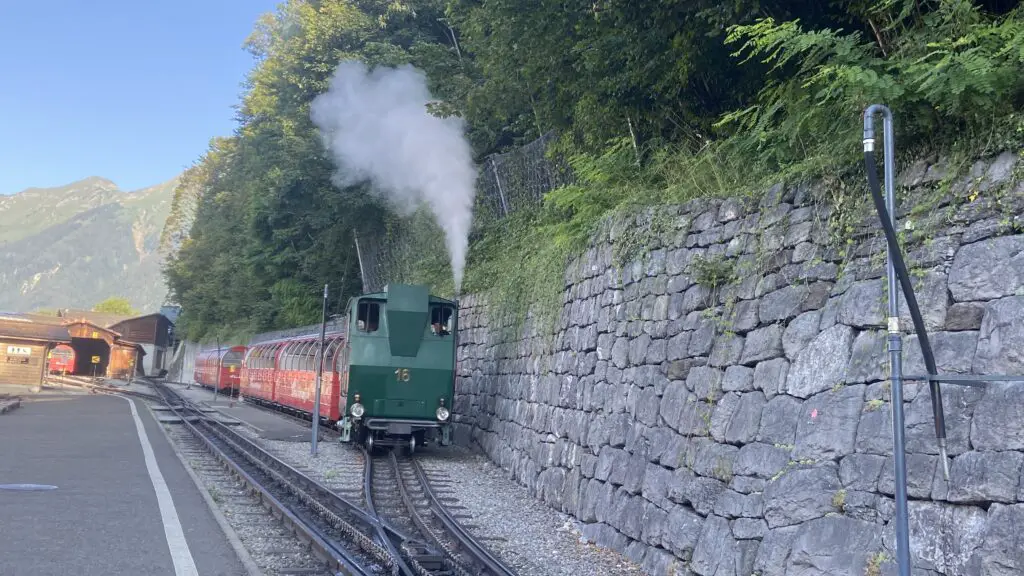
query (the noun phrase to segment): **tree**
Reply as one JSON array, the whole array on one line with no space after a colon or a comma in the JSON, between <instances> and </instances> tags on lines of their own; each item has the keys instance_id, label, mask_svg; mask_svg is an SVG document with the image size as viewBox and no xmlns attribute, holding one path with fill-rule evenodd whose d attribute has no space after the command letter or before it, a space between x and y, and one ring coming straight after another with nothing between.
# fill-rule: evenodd
<instances>
[{"instance_id":1,"label":"tree","mask_svg":"<svg viewBox=\"0 0 1024 576\"><path fill-rule=\"evenodd\" d=\"M131 305L130 301L126 298L122 297L110 297L96 304L92 310L98 312L131 316L139 314Z\"/></svg>"}]
</instances>

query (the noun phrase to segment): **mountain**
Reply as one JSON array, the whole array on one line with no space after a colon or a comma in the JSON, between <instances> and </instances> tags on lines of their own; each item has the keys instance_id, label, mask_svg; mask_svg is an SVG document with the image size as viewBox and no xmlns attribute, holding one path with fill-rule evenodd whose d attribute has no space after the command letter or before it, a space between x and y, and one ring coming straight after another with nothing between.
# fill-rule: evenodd
<instances>
[{"instance_id":1,"label":"mountain","mask_svg":"<svg viewBox=\"0 0 1024 576\"><path fill-rule=\"evenodd\" d=\"M116 184L104 178L92 177L56 188L30 188L14 194L0 197L0 310L17 311L60 308L88 308L111 296L127 297L137 310L157 312L168 294L161 271L162 259L158 249L161 232L168 215L179 176L162 184L130 192L121 191Z\"/></svg>"}]
</instances>

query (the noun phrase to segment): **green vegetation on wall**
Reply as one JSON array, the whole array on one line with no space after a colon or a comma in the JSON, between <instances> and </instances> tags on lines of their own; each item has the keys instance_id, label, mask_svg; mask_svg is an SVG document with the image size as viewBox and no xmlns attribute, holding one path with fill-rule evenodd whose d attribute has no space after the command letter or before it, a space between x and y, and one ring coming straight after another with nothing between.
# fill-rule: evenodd
<instances>
[{"instance_id":1,"label":"green vegetation on wall","mask_svg":"<svg viewBox=\"0 0 1024 576\"><path fill-rule=\"evenodd\" d=\"M570 8L525 0L379 2L326 0L290 0L260 21L248 45L257 60L242 98L239 129L230 137L217 139L180 185L171 221L180 224L190 206L199 206L193 226L165 270L172 292L183 307L182 327L195 338L307 324L318 320L320 288L332 284L332 313L361 288L353 233L406 223L361 186L340 189L331 183L332 166L309 119L309 105L342 59L359 58L374 66L411 63L426 72L435 98L434 113L463 116L477 158L528 142L554 129L560 136L552 150L570 161L577 183L548 192L542 205L497 220L480 216L473 232L464 292L489 292L514 317L530 306L558 310L566 259L580 252L608 215L697 197L754 194L770 185L829 175L834 181L860 179L860 114L869 103L883 102L895 110L900 154L909 158L927 151L967 158L1019 146L1024 139L1024 7L1009 0L859 0L847 2L757 0L635 3L600 1ZM428 281L438 293L451 290L443 255L434 253L405 280ZM645 239L628 233L616 241L617 256L628 259L642 251ZM841 213L854 204L838 186L828 199Z\"/></svg>"}]
</instances>

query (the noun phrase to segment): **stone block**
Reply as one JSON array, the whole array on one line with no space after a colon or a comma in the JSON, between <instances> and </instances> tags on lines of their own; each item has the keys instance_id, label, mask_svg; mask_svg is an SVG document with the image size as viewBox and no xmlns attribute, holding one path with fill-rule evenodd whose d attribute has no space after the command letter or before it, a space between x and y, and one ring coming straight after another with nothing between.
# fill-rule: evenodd
<instances>
[{"instance_id":1,"label":"stone block","mask_svg":"<svg viewBox=\"0 0 1024 576\"><path fill-rule=\"evenodd\" d=\"M688 507L677 505L669 509L665 529L662 536L662 546L671 551L677 556L683 558L690 558L701 534L704 518Z\"/></svg>"},{"instance_id":2,"label":"stone block","mask_svg":"<svg viewBox=\"0 0 1024 576\"><path fill-rule=\"evenodd\" d=\"M842 487L838 477L838 467L832 462L811 468L794 469L784 473L769 484L764 493L765 516L770 528L799 524L817 518L834 511L833 498Z\"/></svg>"},{"instance_id":3,"label":"stone block","mask_svg":"<svg viewBox=\"0 0 1024 576\"><path fill-rule=\"evenodd\" d=\"M838 390L822 392L803 403L797 425L794 459L801 460L807 459L816 460L837 459L853 453L863 402L865 385L842 386Z\"/></svg>"},{"instance_id":4,"label":"stone block","mask_svg":"<svg viewBox=\"0 0 1024 576\"><path fill-rule=\"evenodd\" d=\"M785 329L782 338L781 344L786 357L791 360L812 341L819 331L821 311L816 310L803 313L792 320Z\"/></svg>"},{"instance_id":5,"label":"stone block","mask_svg":"<svg viewBox=\"0 0 1024 576\"><path fill-rule=\"evenodd\" d=\"M937 456L925 454L907 454L906 460L908 497L924 499L931 496L934 475L939 462ZM885 463L882 467L878 485L878 492L890 496L894 495L894 461L891 455L886 458Z\"/></svg>"},{"instance_id":6,"label":"stone block","mask_svg":"<svg viewBox=\"0 0 1024 576\"><path fill-rule=\"evenodd\" d=\"M882 331L861 331L853 342L851 355L844 379L848 383L874 382L885 379L888 369L888 358L886 332ZM909 373L904 367L904 373Z\"/></svg>"},{"instance_id":7,"label":"stone block","mask_svg":"<svg viewBox=\"0 0 1024 576\"><path fill-rule=\"evenodd\" d=\"M733 444L741 445L754 441L759 430L762 411L766 403L765 395L759 391L743 393L740 400L729 421L724 434L724 441Z\"/></svg>"},{"instance_id":8,"label":"stone block","mask_svg":"<svg viewBox=\"0 0 1024 576\"><path fill-rule=\"evenodd\" d=\"M845 489L872 492L878 490L878 483L883 467L887 462L885 456L866 454L852 454L843 458L840 462L839 473L840 480Z\"/></svg>"},{"instance_id":9,"label":"stone block","mask_svg":"<svg viewBox=\"0 0 1024 576\"><path fill-rule=\"evenodd\" d=\"M980 548L981 564L981 573L987 576L1009 576L1024 573L1024 530L1020 530L1024 523L1024 504L1009 505L993 504L989 510L984 540Z\"/></svg>"},{"instance_id":10,"label":"stone block","mask_svg":"<svg viewBox=\"0 0 1024 576\"><path fill-rule=\"evenodd\" d=\"M769 400L778 394L785 392L788 375L790 368L790 362L783 358L777 358L758 363L755 368L752 382L754 389L761 390Z\"/></svg>"},{"instance_id":11,"label":"stone block","mask_svg":"<svg viewBox=\"0 0 1024 576\"><path fill-rule=\"evenodd\" d=\"M722 383L722 390L725 392L746 392L755 390L753 384L755 369L743 366L738 366L734 365L726 368Z\"/></svg>"},{"instance_id":12,"label":"stone block","mask_svg":"<svg viewBox=\"0 0 1024 576\"><path fill-rule=\"evenodd\" d=\"M976 408L973 412L974 417L970 424L970 440L975 449L987 451L1004 450L1024 450L1024 396L1019 383L994 382L989 384Z\"/></svg>"},{"instance_id":13,"label":"stone block","mask_svg":"<svg viewBox=\"0 0 1024 576\"><path fill-rule=\"evenodd\" d=\"M954 506L939 503L912 501L908 505L911 545L910 549L912 563L917 568L945 574L975 574L988 573L981 571L979 549L984 542L987 518L984 510L970 506Z\"/></svg>"},{"instance_id":14,"label":"stone block","mask_svg":"<svg viewBox=\"0 0 1024 576\"><path fill-rule=\"evenodd\" d=\"M980 329L985 309L984 304L977 302L954 303L947 311L944 330L949 331L974 330Z\"/></svg>"},{"instance_id":15,"label":"stone block","mask_svg":"<svg viewBox=\"0 0 1024 576\"><path fill-rule=\"evenodd\" d=\"M692 571L702 576L713 576L717 574L734 573L739 551L737 544L732 535L728 520L717 516L709 516L702 527L701 533L691 559L689 567Z\"/></svg>"},{"instance_id":16,"label":"stone block","mask_svg":"<svg viewBox=\"0 0 1024 576\"><path fill-rule=\"evenodd\" d=\"M810 289L804 285L790 285L766 294L761 298L758 314L760 322L766 324L796 317L801 313L810 294Z\"/></svg>"},{"instance_id":17,"label":"stone block","mask_svg":"<svg viewBox=\"0 0 1024 576\"><path fill-rule=\"evenodd\" d=\"M771 479L786 467L791 458L791 450L783 447L759 442L742 446L737 455L733 467L733 473L740 475L754 476L766 479Z\"/></svg>"},{"instance_id":18,"label":"stone block","mask_svg":"<svg viewBox=\"0 0 1024 576\"><path fill-rule=\"evenodd\" d=\"M1024 296L1014 296L993 301L986 304L973 365L974 374L998 374L1015 375L1024 374Z\"/></svg>"},{"instance_id":19,"label":"stone block","mask_svg":"<svg viewBox=\"0 0 1024 576\"><path fill-rule=\"evenodd\" d=\"M699 514L706 515L711 513L715 502L721 494L728 489L725 483L717 479L698 476L688 469L680 469L675 472L674 481L669 490L669 499L677 504L688 505Z\"/></svg>"},{"instance_id":20,"label":"stone block","mask_svg":"<svg viewBox=\"0 0 1024 576\"><path fill-rule=\"evenodd\" d=\"M768 531L767 523L763 519L757 518L737 518L731 522L731 527L734 539L761 539Z\"/></svg>"},{"instance_id":21,"label":"stone block","mask_svg":"<svg viewBox=\"0 0 1024 576\"><path fill-rule=\"evenodd\" d=\"M886 307L886 302L883 290L883 280L877 279L854 282L840 298L836 319L838 323L861 329L879 328L884 327L884 318Z\"/></svg>"},{"instance_id":22,"label":"stone block","mask_svg":"<svg viewBox=\"0 0 1024 576\"><path fill-rule=\"evenodd\" d=\"M998 502L1011 504L1017 502L1018 488L1024 456L1021 452L1011 451L972 451L960 455L953 459L950 469L950 477L946 499L951 502Z\"/></svg>"},{"instance_id":23,"label":"stone block","mask_svg":"<svg viewBox=\"0 0 1024 576\"><path fill-rule=\"evenodd\" d=\"M792 551L787 562L787 573L820 576L835 574L868 574L867 569L872 560L883 548L882 534L877 524L857 520L840 516L829 516L810 520L799 527L792 545Z\"/></svg>"},{"instance_id":24,"label":"stone block","mask_svg":"<svg viewBox=\"0 0 1024 576\"><path fill-rule=\"evenodd\" d=\"M796 435L797 421L802 410L802 402L790 396L781 395L768 400L762 411L759 434L755 440L769 444L794 445Z\"/></svg>"},{"instance_id":25,"label":"stone block","mask_svg":"<svg viewBox=\"0 0 1024 576\"><path fill-rule=\"evenodd\" d=\"M783 355L783 348L782 344L783 330L782 326L778 324L773 324L753 331L747 334L740 357L736 360L741 364L751 366L761 361L779 357Z\"/></svg>"},{"instance_id":26,"label":"stone block","mask_svg":"<svg viewBox=\"0 0 1024 576\"><path fill-rule=\"evenodd\" d=\"M956 302L993 300L1016 294L1024 285L1024 235L993 238L962 246L954 258L949 275L949 290Z\"/></svg>"},{"instance_id":27,"label":"stone block","mask_svg":"<svg viewBox=\"0 0 1024 576\"><path fill-rule=\"evenodd\" d=\"M805 349L798 354L787 376L786 389L787 393L795 397L805 398L826 390L843 381L850 355L854 332L848 326L836 325L821 333L811 341Z\"/></svg>"}]
</instances>

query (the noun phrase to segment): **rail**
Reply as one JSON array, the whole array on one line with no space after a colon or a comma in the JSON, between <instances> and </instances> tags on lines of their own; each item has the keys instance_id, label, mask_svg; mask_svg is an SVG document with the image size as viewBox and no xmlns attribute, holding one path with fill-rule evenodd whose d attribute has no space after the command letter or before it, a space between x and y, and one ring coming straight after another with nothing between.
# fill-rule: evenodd
<instances>
[{"instance_id":1,"label":"rail","mask_svg":"<svg viewBox=\"0 0 1024 576\"><path fill-rule=\"evenodd\" d=\"M487 572L475 572L479 574L489 574L493 576L515 576L515 572L506 566L488 549L477 541L450 513L445 506L440 503L431 486L424 470L418 461L411 459L411 465L423 489L424 494L429 500L432 511L448 533L455 537L463 548L467 550L477 565L484 568ZM394 453L391 458L395 458Z\"/></svg>"},{"instance_id":2,"label":"rail","mask_svg":"<svg viewBox=\"0 0 1024 576\"><path fill-rule=\"evenodd\" d=\"M506 566L456 521L436 496L423 468L413 457L398 457L393 449L388 456L388 464L394 473L397 490L411 521L429 543L406 541L400 542L399 547L411 565L412 573L418 576L428 576L434 574L456 574L460 576L518 576L515 572ZM374 514L378 513L373 502L374 457L363 448L365 467L365 491L368 507ZM434 518L439 523L441 530L431 523ZM384 489L378 481L377 488ZM416 504L425 499L426 504Z\"/></svg>"},{"instance_id":3,"label":"rail","mask_svg":"<svg viewBox=\"0 0 1024 576\"><path fill-rule=\"evenodd\" d=\"M313 551L333 569L352 575L378 575L382 567L394 572L395 558L366 533L378 531L379 523L375 517L264 450L254 442L205 414L194 405L163 384L154 384L168 407L205 446L280 515L281 520L294 527L302 539L308 541ZM312 516L318 517L325 524L343 535L371 558L360 558L315 522ZM285 497L297 501L301 507L285 502ZM268 480L263 482L258 476L265 476ZM386 533L394 528L382 527ZM286 495L277 496L283 491Z\"/></svg>"}]
</instances>

